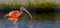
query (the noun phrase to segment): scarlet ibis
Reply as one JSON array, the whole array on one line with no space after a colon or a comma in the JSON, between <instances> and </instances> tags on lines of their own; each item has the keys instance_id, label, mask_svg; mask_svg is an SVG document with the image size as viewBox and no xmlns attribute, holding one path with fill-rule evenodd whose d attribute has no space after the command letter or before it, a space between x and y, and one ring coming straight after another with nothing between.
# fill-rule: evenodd
<instances>
[{"instance_id":1,"label":"scarlet ibis","mask_svg":"<svg viewBox=\"0 0 60 28\"><path fill-rule=\"evenodd\" d=\"M18 19L21 15L21 13L22 15L24 10L28 15L29 13L29 15L31 18L32 20L32 15L27 11L25 7L20 7L20 11L18 10L17 9L10 12L3 17L8 20L13 22L15 24L18 20Z\"/></svg>"}]
</instances>

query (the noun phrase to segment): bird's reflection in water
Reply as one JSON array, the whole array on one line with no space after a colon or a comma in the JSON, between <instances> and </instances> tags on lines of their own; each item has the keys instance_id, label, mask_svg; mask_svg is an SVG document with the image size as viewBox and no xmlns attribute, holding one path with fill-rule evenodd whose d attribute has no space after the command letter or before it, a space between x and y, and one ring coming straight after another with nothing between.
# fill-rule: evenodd
<instances>
[{"instance_id":1,"label":"bird's reflection in water","mask_svg":"<svg viewBox=\"0 0 60 28\"><path fill-rule=\"evenodd\" d=\"M14 24L9 27L10 28L18 28L18 25L16 24Z\"/></svg>"}]
</instances>

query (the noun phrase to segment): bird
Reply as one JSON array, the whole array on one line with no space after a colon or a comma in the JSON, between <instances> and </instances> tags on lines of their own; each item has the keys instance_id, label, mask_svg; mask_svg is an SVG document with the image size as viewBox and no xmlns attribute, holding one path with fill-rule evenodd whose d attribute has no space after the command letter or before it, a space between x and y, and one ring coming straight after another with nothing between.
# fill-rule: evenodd
<instances>
[{"instance_id":1,"label":"bird","mask_svg":"<svg viewBox=\"0 0 60 28\"><path fill-rule=\"evenodd\" d=\"M14 10L9 12L9 13L4 15L3 18L4 19L6 19L14 23L15 25L18 20L19 18L19 16L20 18L23 13L24 10L31 18L32 20L32 15L28 12L26 8L22 6L22 7L19 8L21 9L14 9Z\"/></svg>"}]
</instances>

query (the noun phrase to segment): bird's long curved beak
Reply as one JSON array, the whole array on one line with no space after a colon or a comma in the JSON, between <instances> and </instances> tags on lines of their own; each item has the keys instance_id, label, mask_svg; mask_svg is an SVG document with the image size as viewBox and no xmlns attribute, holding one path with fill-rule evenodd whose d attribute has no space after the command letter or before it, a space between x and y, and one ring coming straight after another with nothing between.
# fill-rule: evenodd
<instances>
[{"instance_id":1,"label":"bird's long curved beak","mask_svg":"<svg viewBox=\"0 0 60 28\"><path fill-rule=\"evenodd\" d=\"M26 10L24 10L31 18L32 20L32 15Z\"/></svg>"},{"instance_id":2,"label":"bird's long curved beak","mask_svg":"<svg viewBox=\"0 0 60 28\"><path fill-rule=\"evenodd\" d=\"M32 20L32 15L23 7L20 8L20 9L26 12L31 18Z\"/></svg>"}]
</instances>

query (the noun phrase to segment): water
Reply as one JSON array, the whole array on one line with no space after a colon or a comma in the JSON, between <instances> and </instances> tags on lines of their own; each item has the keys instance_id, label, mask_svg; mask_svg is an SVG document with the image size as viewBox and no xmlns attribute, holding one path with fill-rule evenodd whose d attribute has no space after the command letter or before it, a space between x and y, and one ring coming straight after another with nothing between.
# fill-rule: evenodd
<instances>
[{"instance_id":1,"label":"water","mask_svg":"<svg viewBox=\"0 0 60 28\"><path fill-rule=\"evenodd\" d=\"M0 21L0 28L60 28L60 21L37 21L39 22L35 21L30 22L32 21L27 21L21 22L23 21L18 21L17 24L13 24L12 22L6 21Z\"/></svg>"}]
</instances>

